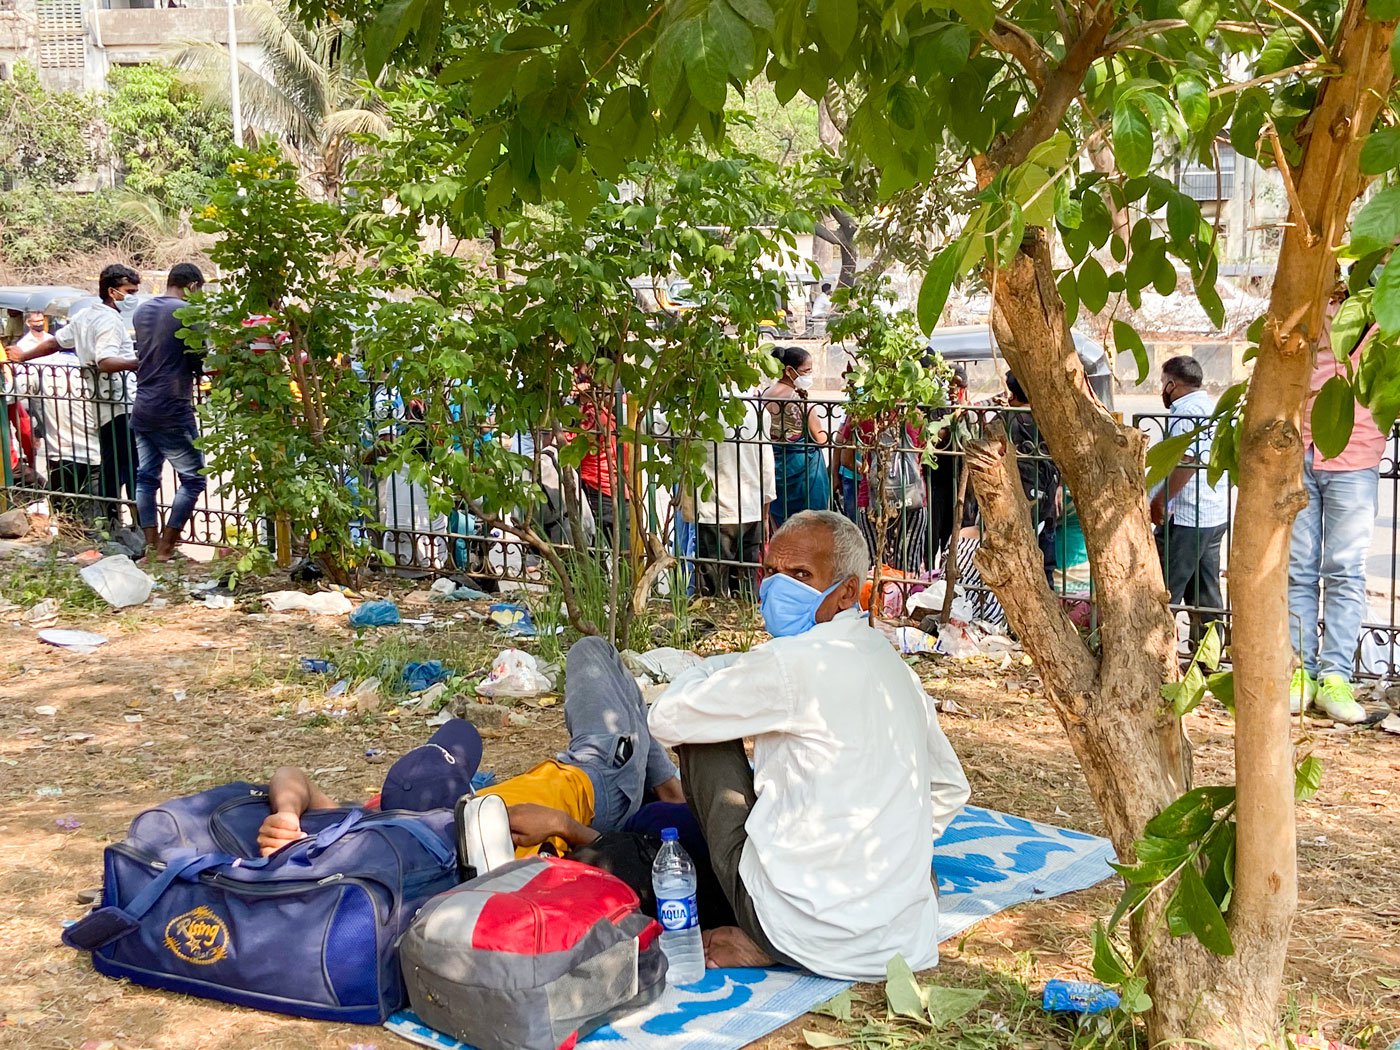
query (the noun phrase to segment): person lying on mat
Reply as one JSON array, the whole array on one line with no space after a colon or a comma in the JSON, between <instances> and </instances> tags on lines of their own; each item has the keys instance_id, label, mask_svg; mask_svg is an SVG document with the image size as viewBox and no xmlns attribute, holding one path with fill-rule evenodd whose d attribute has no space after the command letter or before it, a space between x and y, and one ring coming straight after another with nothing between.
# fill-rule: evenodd
<instances>
[{"instance_id":1,"label":"person lying on mat","mask_svg":"<svg viewBox=\"0 0 1400 1050\"><path fill-rule=\"evenodd\" d=\"M711 657L681 674L653 704L649 720L652 741L676 747L685 794L709 847L710 861L736 916L737 926L705 933L707 964L712 967L793 964L832 978L881 981L890 958L899 952L916 971L937 965L938 903L931 875L933 843L969 798L968 782L915 673L857 608L858 591L869 570L869 552L858 526L834 511L807 511L794 515L774 534L765 555L759 606L772 640L748 652ZM752 767L742 741L754 739Z\"/></svg>"},{"instance_id":2,"label":"person lying on mat","mask_svg":"<svg viewBox=\"0 0 1400 1050\"><path fill-rule=\"evenodd\" d=\"M467 810L469 846L476 840L486 856L481 871L511 857L513 809L524 806L522 820L529 824L532 805L566 816L574 838L578 827L606 831L623 829L648 798L675 803L685 801L676 768L664 749L650 741L641 693L613 647L601 638L585 637L573 645L567 656L564 711L571 738L567 750L521 775L480 790ZM455 718L438 729L428 743L405 754L389 769L380 795L369 800L370 807L415 810L453 807L461 796L471 793L470 782L480 763L483 743L474 726ZM303 836L299 819L307 810L337 806L300 768L284 767L276 771L269 786L269 815L259 830L258 844L264 856ZM542 840L523 835L519 855L536 852ZM567 850L569 836L556 837L556 852Z\"/></svg>"}]
</instances>

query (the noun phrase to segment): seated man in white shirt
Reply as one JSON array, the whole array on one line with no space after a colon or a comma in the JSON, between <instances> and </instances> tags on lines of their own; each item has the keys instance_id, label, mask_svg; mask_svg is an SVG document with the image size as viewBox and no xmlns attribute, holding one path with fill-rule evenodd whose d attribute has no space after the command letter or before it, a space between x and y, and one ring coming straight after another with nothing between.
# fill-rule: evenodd
<instances>
[{"instance_id":1,"label":"seated man in white shirt","mask_svg":"<svg viewBox=\"0 0 1400 1050\"><path fill-rule=\"evenodd\" d=\"M917 677L858 609L858 593L870 566L866 542L852 521L832 511L806 511L791 517L768 544L759 604L772 640L746 653L713 657L679 676L652 707L648 722L653 740L677 748L684 792L708 842L713 867L739 924L705 933L707 964L712 967L791 963L832 978L883 980L889 959L899 952L917 971L937 964L938 904L931 873L933 843L969 797L967 781ZM755 741L752 769L743 747L746 736Z\"/></svg>"}]
</instances>

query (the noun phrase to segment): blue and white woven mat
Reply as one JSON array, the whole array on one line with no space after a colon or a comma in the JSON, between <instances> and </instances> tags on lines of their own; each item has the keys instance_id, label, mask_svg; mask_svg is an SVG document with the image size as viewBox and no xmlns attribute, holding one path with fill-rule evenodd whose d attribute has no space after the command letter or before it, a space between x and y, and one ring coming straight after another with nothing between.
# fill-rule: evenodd
<instances>
[{"instance_id":1,"label":"blue and white woven mat","mask_svg":"<svg viewBox=\"0 0 1400 1050\"><path fill-rule=\"evenodd\" d=\"M962 933L977 922L1024 901L1051 897L1092 887L1111 875L1112 850L1106 839L968 805L936 843L934 863L940 888L940 942ZM581 1045L634 1050L736 1050L770 1033L849 986L848 982L788 970L731 969L710 971L700 983L668 990L648 1007L590 1035ZM470 1050L464 1044L424 1026L410 1011L401 1011L385 1024L390 1031L415 1043L444 1050Z\"/></svg>"}]
</instances>

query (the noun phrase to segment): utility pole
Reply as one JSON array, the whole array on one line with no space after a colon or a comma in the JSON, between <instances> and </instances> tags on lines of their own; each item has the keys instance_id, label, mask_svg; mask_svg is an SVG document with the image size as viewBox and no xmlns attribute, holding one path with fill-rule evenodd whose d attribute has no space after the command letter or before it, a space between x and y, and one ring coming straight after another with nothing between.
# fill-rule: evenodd
<instances>
[{"instance_id":1,"label":"utility pole","mask_svg":"<svg viewBox=\"0 0 1400 1050\"><path fill-rule=\"evenodd\" d=\"M242 119L236 25L234 0L226 0L228 45L230 68L230 99L233 141L236 147L243 148L243 120Z\"/></svg>"}]
</instances>

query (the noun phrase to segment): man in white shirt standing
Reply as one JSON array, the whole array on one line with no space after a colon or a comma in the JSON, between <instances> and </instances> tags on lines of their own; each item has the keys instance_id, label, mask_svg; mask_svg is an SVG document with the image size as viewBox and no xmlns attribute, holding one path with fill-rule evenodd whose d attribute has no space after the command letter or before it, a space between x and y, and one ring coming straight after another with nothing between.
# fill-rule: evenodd
<instances>
[{"instance_id":1,"label":"man in white shirt standing","mask_svg":"<svg viewBox=\"0 0 1400 1050\"><path fill-rule=\"evenodd\" d=\"M708 443L703 470L709 486L696 493L695 510L699 590L702 595L738 596L746 591L751 598L754 585L753 572L741 563L757 562L765 536L768 506L776 497L773 448L765 433L763 413L754 393L743 397L744 415L739 424L729 427L725 441Z\"/></svg>"},{"instance_id":2,"label":"man in white shirt standing","mask_svg":"<svg viewBox=\"0 0 1400 1050\"><path fill-rule=\"evenodd\" d=\"M746 653L712 657L678 677L652 708L648 722L652 739L677 748L684 791L708 844L715 873L733 908L738 925L705 933L707 964L712 967L789 963L836 979L883 980L889 959L898 952L918 971L938 963L938 903L931 875L933 843L968 799L967 781L917 677L856 606L869 566L868 548L853 522L834 511L808 511L792 516L771 540L764 561L761 611L773 640ZM752 769L742 741L754 739Z\"/></svg>"},{"instance_id":3,"label":"man in white shirt standing","mask_svg":"<svg viewBox=\"0 0 1400 1050\"><path fill-rule=\"evenodd\" d=\"M1229 517L1229 479L1223 474L1214 485L1208 484L1207 465L1215 427L1207 421L1215 409L1215 400L1201 388L1205 377L1200 363L1190 356L1177 356L1162 365L1162 400L1171 413L1163 438L1197 433L1178 466L1155 494L1150 505L1152 520L1158 527L1157 541L1172 605L1185 603L1202 612L1191 612L1191 637L1193 644L1201 641L1206 623L1223 617L1224 604L1220 579L1220 555Z\"/></svg>"},{"instance_id":4,"label":"man in white shirt standing","mask_svg":"<svg viewBox=\"0 0 1400 1050\"><path fill-rule=\"evenodd\" d=\"M135 396L135 379L124 374L135 371L137 361L131 333L119 305L139 290L140 274L121 263L104 267L99 277L99 304L80 310L58 334L45 336L27 350L9 349L10 360L23 362L43 357L62 349L75 351L79 364L96 370L96 384L94 393L100 453L98 492L111 526L120 524L120 494L125 486L135 521L136 469L137 461L133 438L128 428L127 414Z\"/></svg>"}]
</instances>

